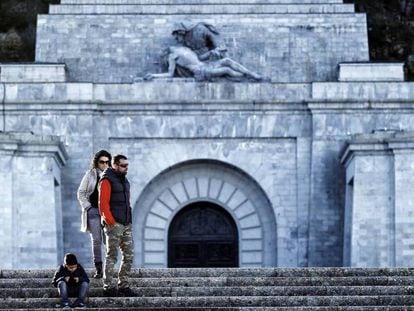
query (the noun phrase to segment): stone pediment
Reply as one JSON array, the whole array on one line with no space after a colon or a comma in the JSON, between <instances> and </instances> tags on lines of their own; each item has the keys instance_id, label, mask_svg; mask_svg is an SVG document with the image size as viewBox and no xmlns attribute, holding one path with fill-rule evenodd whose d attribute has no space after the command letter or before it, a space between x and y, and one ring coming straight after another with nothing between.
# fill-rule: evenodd
<instances>
[{"instance_id":1,"label":"stone pediment","mask_svg":"<svg viewBox=\"0 0 414 311\"><path fill-rule=\"evenodd\" d=\"M344 62L369 61L365 14L355 14L353 5L344 4L340 1L325 1L308 0L298 4L293 1L261 1L260 5L252 1L240 1L232 0L222 4L216 0L200 1L169 1L167 6L166 1L132 0L119 1L99 0L63 0L60 5L51 6L49 15L39 15L36 51L36 62L66 63L68 81L84 82L127 83L150 72L163 72L166 68L160 59L160 55L163 49L176 44L171 34L175 24L185 21L189 23L205 22L214 25L220 33L221 44L227 49L227 56L235 60L275 82L296 82L333 81L336 77L337 63Z\"/></svg>"}]
</instances>

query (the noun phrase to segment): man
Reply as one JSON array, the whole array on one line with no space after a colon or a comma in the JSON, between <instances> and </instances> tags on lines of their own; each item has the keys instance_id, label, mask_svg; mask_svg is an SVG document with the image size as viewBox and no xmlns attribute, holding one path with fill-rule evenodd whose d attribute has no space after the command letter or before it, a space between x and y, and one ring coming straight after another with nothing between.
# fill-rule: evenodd
<instances>
[{"instance_id":1,"label":"man","mask_svg":"<svg viewBox=\"0 0 414 311\"><path fill-rule=\"evenodd\" d=\"M133 260L132 214L130 203L130 185L126 177L129 163L126 156L118 154L112 158L112 167L107 168L102 175L99 186L99 209L104 225L104 231L106 239L106 260L103 279L104 296L108 296L132 296L133 294L129 286L128 279ZM114 266L117 260L118 250L119 246L122 256L122 260L118 275L118 293L113 280Z\"/></svg>"},{"instance_id":2,"label":"man","mask_svg":"<svg viewBox=\"0 0 414 311\"><path fill-rule=\"evenodd\" d=\"M182 46L174 46L167 49L165 54L168 56L168 73L148 74L143 78L146 80L150 80L154 78L163 78L174 77L176 68L178 66L187 70L194 76L196 80L201 81L208 80L209 78L220 77L229 77L239 79L246 77L258 81L262 80L261 76L249 70L240 64L229 58L225 58L214 61L206 62L202 62L198 57L195 52L189 48Z\"/></svg>"}]
</instances>

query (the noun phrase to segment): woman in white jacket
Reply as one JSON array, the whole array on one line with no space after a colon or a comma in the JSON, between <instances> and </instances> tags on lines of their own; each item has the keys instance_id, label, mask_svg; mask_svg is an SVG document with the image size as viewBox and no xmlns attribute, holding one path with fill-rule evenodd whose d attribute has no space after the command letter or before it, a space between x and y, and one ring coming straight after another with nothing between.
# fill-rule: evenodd
<instances>
[{"instance_id":1,"label":"woman in white jacket","mask_svg":"<svg viewBox=\"0 0 414 311\"><path fill-rule=\"evenodd\" d=\"M81 231L85 232L89 231L91 237L93 258L96 271L93 278L102 278L103 274L102 265L102 255L101 250L103 241L102 238L102 231L99 210L99 200L98 185L99 179L102 174L109 166L111 162L111 154L105 150L97 151L91 161L90 168L83 177L77 192L77 197L81 207Z\"/></svg>"}]
</instances>

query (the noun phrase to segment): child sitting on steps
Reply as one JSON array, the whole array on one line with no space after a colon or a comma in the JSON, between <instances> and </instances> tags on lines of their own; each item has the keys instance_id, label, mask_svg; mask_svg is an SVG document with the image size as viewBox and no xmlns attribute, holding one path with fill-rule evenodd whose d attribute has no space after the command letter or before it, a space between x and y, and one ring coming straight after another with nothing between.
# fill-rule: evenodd
<instances>
[{"instance_id":1,"label":"child sitting on steps","mask_svg":"<svg viewBox=\"0 0 414 311\"><path fill-rule=\"evenodd\" d=\"M78 297L72 306L72 307L79 308L85 308L85 298L86 298L89 286L89 279L87 275L82 266L78 263L75 254L67 253L64 258L64 262L58 269L55 273L52 284L57 287L61 298L61 304L63 309L70 309L69 297Z\"/></svg>"}]
</instances>

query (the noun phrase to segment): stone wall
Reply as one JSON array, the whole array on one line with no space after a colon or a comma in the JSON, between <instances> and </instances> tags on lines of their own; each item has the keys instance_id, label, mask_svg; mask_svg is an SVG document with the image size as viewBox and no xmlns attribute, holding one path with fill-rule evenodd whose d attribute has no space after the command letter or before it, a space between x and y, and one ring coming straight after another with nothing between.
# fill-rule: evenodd
<instances>
[{"instance_id":1,"label":"stone wall","mask_svg":"<svg viewBox=\"0 0 414 311\"><path fill-rule=\"evenodd\" d=\"M50 62L65 63L67 67L68 79L72 81L105 82L132 82L136 76L141 77L150 72L159 72L167 70L160 58L160 53L167 47L176 44L171 34L174 24L184 19L193 22L203 21L213 24L221 33L222 43L228 50L228 56L249 68L260 73L276 82L294 82L335 81L337 73L337 64L344 61L369 61L365 15L352 13L336 14L248 14L243 17L237 14L199 14L183 16L179 15L72 15L40 15L38 21L36 56L36 62Z\"/></svg>"}]
</instances>

